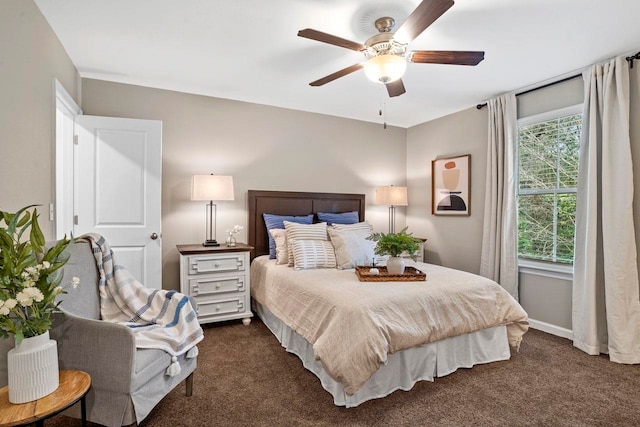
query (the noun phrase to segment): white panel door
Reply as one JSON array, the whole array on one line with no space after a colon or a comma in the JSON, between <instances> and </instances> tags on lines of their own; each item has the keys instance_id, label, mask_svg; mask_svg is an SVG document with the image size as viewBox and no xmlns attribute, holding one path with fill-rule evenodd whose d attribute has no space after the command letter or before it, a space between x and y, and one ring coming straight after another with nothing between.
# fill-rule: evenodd
<instances>
[{"instance_id":1,"label":"white panel door","mask_svg":"<svg viewBox=\"0 0 640 427\"><path fill-rule=\"evenodd\" d=\"M116 263L124 266L136 279L150 288L160 289L162 285L161 238L161 139L162 125L159 121L88 116L77 116L76 127L78 142L75 148L75 186L74 197L75 215L74 236L91 232L103 235L113 250Z\"/></svg>"}]
</instances>

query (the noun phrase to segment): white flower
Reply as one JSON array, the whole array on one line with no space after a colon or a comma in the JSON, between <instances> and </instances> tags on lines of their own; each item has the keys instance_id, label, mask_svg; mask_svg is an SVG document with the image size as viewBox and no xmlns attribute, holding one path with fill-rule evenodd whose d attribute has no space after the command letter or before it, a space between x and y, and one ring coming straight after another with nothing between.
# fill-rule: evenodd
<instances>
[{"instance_id":1,"label":"white flower","mask_svg":"<svg viewBox=\"0 0 640 427\"><path fill-rule=\"evenodd\" d=\"M39 289L34 287L29 287L31 288L26 288L22 291L17 294L16 297L17 301L24 307L28 307L32 305L34 301L36 302L40 302L44 299L44 295L42 293Z\"/></svg>"},{"instance_id":2,"label":"white flower","mask_svg":"<svg viewBox=\"0 0 640 427\"><path fill-rule=\"evenodd\" d=\"M30 276L34 277L38 276L38 271L36 267L29 267L25 268L25 270Z\"/></svg>"},{"instance_id":3,"label":"white flower","mask_svg":"<svg viewBox=\"0 0 640 427\"><path fill-rule=\"evenodd\" d=\"M54 288L54 295L57 295L63 292L63 288L60 286L56 286L58 287Z\"/></svg>"},{"instance_id":4,"label":"white flower","mask_svg":"<svg viewBox=\"0 0 640 427\"><path fill-rule=\"evenodd\" d=\"M47 261L43 261L42 266L42 268L46 269L50 268L51 264Z\"/></svg>"},{"instance_id":5,"label":"white flower","mask_svg":"<svg viewBox=\"0 0 640 427\"><path fill-rule=\"evenodd\" d=\"M24 307L28 307L32 305L33 303L33 299L29 296L27 292L24 291L20 291L16 296L17 301Z\"/></svg>"},{"instance_id":6,"label":"white flower","mask_svg":"<svg viewBox=\"0 0 640 427\"><path fill-rule=\"evenodd\" d=\"M7 315L10 313L10 309L8 307L4 306L0 306L0 315L6 316Z\"/></svg>"},{"instance_id":7,"label":"white flower","mask_svg":"<svg viewBox=\"0 0 640 427\"><path fill-rule=\"evenodd\" d=\"M74 289L76 289L79 283L80 283L80 279L77 277L73 277L72 280L72 284Z\"/></svg>"},{"instance_id":8,"label":"white flower","mask_svg":"<svg viewBox=\"0 0 640 427\"><path fill-rule=\"evenodd\" d=\"M8 307L10 310L14 308L17 304L17 300L11 298L4 301L4 307Z\"/></svg>"},{"instance_id":9,"label":"white flower","mask_svg":"<svg viewBox=\"0 0 640 427\"><path fill-rule=\"evenodd\" d=\"M237 234L242 231L244 227L239 225L235 225L232 229L227 230L227 234L228 232L230 236L231 235Z\"/></svg>"}]
</instances>

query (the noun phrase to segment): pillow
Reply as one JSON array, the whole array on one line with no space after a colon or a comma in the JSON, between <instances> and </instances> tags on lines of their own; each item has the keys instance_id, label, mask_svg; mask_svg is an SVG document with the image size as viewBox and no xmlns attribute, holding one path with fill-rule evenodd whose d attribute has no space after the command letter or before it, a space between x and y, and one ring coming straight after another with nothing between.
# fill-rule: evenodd
<instances>
[{"instance_id":1,"label":"pillow","mask_svg":"<svg viewBox=\"0 0 640 427\"><path fill-rule=\"evenodd\" d=\"M284 229L283 221L285 220L298 223L311 224L313 221L313 213L305 216L286 216L270 214L265 213L263 216L267 230L268 231L272 229ZM269 243L269 259L276 259L276 247L275 242L273 238L270 233L268 233Z\"/></svg>"},{"instance_id":2,"label":"pillow","mask_svg":"<svg viewBox=\"0 0 640 427\"><path fill-rule=\"evenodd\" d=\"M331 226L335 229L344 230L362 230L369 231L370 234L372 234L372 226L366 221L361 222L352 224L334 224Z\"/></svg>"},{"instance_id":3,"label":"pillow","mask_svg":"<svg viewBox=\"0 0 640 427\"><path fill-rule=\"evenodd\" d=\"M326 223L306 224L301 224L288 221L284 221L284 225L286 232L287 243L289 246L289 265L294 266L294 259L291 247L291 242L294 240L328 240Z\"/></svg>"},{"instance_id":4,"label":"pillow","mask_svg":"<svg viewBox=\"0 0 640 427\"><path fill-rule=\"evenodd\" d=\"M328 232L335 251L336 261L336 265L338 269L349 269L357 267L355 266L371 265L375 257L374 250L376 243L365 239L371 235L371 228L367 229L338 229L333 227L329 227Z\"/></svg>"},{"instance_id":5,"label":"pillow","mask_svg":"<svg viewBox=\"0 0 640 427\"><path fill-rule=\"evenodd\" d=\"M335 253L331 242L324 240L301 240L298 239L290 241L290 251L293 255L294 263L294 269L298 270L303 269L328 268L336 268L336 262Z\"/></svg>"},{"instance_id":6,"label":"pillow","mask_svg":"<svg viewBox=\"0 0 640 427\"><path fill-rule=\"evenodd\" d=\"M337 224L353 224L359 222L359 218L358 211L351 211L353 212L335 213L330 213L318 212L317 214L319 221L328 223L328 225Z\"/></svg>"},{"instance_id":7,"label":"pillow","mask_svg":"<svg viewBox=\"0 0 640 427\"><path fill-rule=\"evenodd\" d=\"M275 242L276 248L276 264L288 264L289 261L288 256L287 240L286 235L286 230L282 229L272 229L268 231L273 238Z\"/></svg>"}]
</instances>

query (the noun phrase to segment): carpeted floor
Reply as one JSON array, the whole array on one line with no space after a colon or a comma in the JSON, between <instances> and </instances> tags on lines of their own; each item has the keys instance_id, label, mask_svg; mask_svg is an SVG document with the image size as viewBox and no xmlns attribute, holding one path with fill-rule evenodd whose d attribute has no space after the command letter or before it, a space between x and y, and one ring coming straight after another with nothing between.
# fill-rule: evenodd
<instances>
[{"instance_id":1,"label":"carpeted floor","mask_svg":"<svg viewBox=\"0 0 640 427\"><path fill-rule=\"evenodd\" d=\"M185 397L183 384L174 389L152 412L140 427L212 426L539 426L640 426L640 366L621 365L609 362L607 357L589 356L574 348L569 340L532 330L526 334L519 353L513 353L511 360L461 370L432 382L419 382L408 392L398 391L385 398L367 402L356 408L347 409L334 406L331 396L323 390L317 378L303 368L299 359L282 348L275 338L259 320L254 320L248 327L236 322L205 326L205 338L199 346L200 351L192 398ZM60 415L46 422L46 426L80 426L80 421Z\"/></svg>"}]
</instances>

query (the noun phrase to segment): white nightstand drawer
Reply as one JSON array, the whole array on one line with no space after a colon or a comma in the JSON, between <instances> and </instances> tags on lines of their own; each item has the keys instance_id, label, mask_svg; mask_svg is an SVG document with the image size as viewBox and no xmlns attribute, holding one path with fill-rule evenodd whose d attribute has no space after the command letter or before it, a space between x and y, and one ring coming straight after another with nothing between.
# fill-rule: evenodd
<instances>
[{"instance_id":1,"label":"white nightstand drawer","mask_svg":"<svg viewBox=\"0 0 640 427\"><path fill-rule=\"evenodd\" d=\"M189 295L196 296L200 296L213 295L221 293L234 292L241 292L245 290L245 275L240 276L210 276L192 279L189 280Z\"/></svg>"},{"instance_id":2,"label":"white nightstand drawer","mask_svg":"<svg viewBox=\"0 0 640 427\"><path fill-rule=\"evenodd\" d=\"M217 272L243 271L246 269L245 260L245 256L242 254L226 254L222 255L200 256L193 256L189 257L189 275L201 274Z\"/></svg>"},{"instance_id":3,"label":"white nightstand drawer","mask_svg":"<svg viewBox=\"0 0 640 427\"><path fill-rule=\"evenodd\" d=\"M197 299L198 308L197 309L198 317L203 318L227 315L229 314L242 313L246 311L246 307L245 295L238 296L226 299L204 300Z\"/></svg>"}]
</instances>

